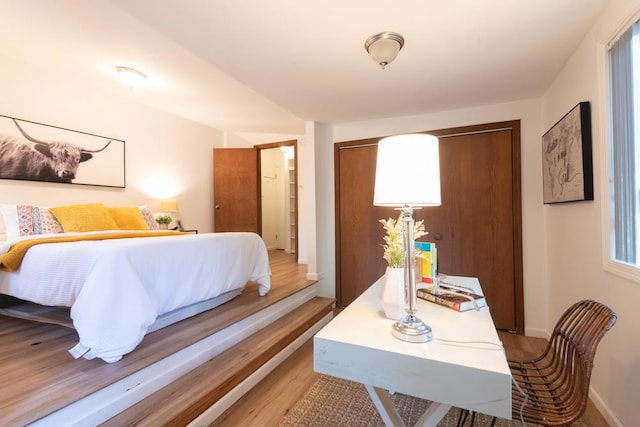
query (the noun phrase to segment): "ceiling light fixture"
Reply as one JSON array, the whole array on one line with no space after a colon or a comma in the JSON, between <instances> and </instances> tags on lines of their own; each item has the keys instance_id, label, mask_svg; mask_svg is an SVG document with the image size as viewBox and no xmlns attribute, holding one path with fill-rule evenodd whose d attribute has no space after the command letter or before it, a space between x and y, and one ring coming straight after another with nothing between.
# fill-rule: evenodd
<instances>
[{"instance_id":1,"label":"ceiling light fixture","mask_svg":"<svg viewBox=\"0 0 640 427\"><path fill-rule=\"evenodd\" d=\"M116 66L115 68L119 75L122 82L126 85L130 87L136 86L141 83L147 78L146 74L136 69L130 67L122 66Z\"/></svg>"},{"instance_id":2,"label":"ceiling light fixture","mask_svg":"<svg viewBox=\"0 0 640 427\"><path fill-rule=\"evenodd\" d=\"M386 65L392 62L396 57L398 53L402 48L404 44L404 38L400 34L393 32L382 32L370 36L365 42L365 49L369 54L374 62L380 65L383 70Z\"/></svg>"}]
</instances>

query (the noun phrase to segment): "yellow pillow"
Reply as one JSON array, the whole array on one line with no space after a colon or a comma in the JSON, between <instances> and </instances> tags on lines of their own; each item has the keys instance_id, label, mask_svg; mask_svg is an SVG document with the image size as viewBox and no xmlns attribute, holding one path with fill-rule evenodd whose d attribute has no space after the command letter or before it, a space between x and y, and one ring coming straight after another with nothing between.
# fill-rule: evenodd
<instances>
[{"instance_id":1,"label":"yellow pillow","mask_svg":"<svg viewBox=\"0 0 640 427\"><path fill-rule=\"evenodd\" d=\"M120 230L149 230L149 227L143 218L140 209L136 206L133 207L124 206L120 207L105 207L117 225Z\"/></svg>"},{"instance_id":2,"label":"yellow pillow","mask_svg":"<svg viewBox=\"0 0 640 427\"><path fill-rule=\"evenodd\" d=\"M65 232L79 232L109 230L117 230L118 226L102 203L96 203L94 204L83 204L55 207L49 209L60 223Z\"/></svg>"}]
</instances>

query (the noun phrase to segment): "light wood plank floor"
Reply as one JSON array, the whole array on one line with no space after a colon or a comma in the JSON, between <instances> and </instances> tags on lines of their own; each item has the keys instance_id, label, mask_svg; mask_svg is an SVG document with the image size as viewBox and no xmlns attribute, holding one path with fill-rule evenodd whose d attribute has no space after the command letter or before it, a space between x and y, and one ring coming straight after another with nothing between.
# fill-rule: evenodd
<instances>
[{"instance_id":1,"label":"light wood plank floor","mask_svg":"<svg viewBox=\"0 0 640 427\"><path fill-rule=\"evenodd\" d=\"M277 426L292 407L320 375L313 371L313 345L311 339L301 347L288 359L214 422L211 426L220 427L236 426L255 427ZM505 332L498 332L509 358L524 358L541 352L546 343L545 339L526 337ZM608 427L609 425L590 401L587 410L581 419L588 427Z\"/></svg>"}]
</instances>

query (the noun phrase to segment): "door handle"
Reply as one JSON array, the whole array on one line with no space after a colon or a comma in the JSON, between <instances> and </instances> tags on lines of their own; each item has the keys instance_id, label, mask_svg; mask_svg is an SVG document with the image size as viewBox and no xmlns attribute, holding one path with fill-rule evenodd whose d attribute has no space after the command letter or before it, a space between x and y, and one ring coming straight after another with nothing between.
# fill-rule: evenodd
<instances>
[{"instance_id":1,"label":"door handle","mask_svg":"<svg viewBox=\"0 0 640 427\"><path fill-rule=\"evenodd\" d=\"M215 205L215 209L219 209L220 207L220 205Z\"/></svg>"},{"instance_id":2,"label":"door handle","mask_svg":"<svg viewBox=\"0 0 640 427\"><path fill-rule=\"evenodd\" d=\"M440 240L442 239L442 235L439 233L435 233L434 235L434 239L436 240Z\"/></svg>"}]
</instances>

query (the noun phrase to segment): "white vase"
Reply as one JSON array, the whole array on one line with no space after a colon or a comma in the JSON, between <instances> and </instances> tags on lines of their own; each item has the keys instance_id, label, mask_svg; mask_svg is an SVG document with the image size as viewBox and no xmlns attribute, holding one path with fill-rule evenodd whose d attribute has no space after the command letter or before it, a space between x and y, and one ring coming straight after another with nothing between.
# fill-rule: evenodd
<instances>
[{"instance_id":1,"label":"white vase","mask_svg":"<svg viewBox=\"0 0 640 427\"><path fill-rule=\"evenodd\" d=\"M394 320L398 320L402 318L406 315L405 308L404 268L393 268L387 267L385 274L383 277L381 292L380 297L386 317Z\"/></svg>"}]
</instances>

